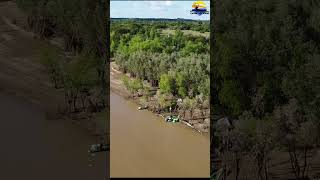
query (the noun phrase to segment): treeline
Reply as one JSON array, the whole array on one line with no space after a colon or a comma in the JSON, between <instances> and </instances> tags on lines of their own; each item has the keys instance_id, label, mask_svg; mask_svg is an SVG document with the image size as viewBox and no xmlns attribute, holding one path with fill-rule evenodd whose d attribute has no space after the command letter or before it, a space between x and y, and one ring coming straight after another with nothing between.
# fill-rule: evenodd
<instances>
[{"instance_id":1,"label":"treeline","mask_svg":"<svg viewBox=\"0 0 320 180\"><path fill-rule=\"evenodd\" d=\"M151 24L143 24L132 22L117 22L119 21L111 23L111 55L119 66L122 71L128 73L137 78L148 81L155 87L159 86L163 91L165 93L170 93L175 96L183 98L187 96L193 97L196 95L201 93L208 97L209 95L209 75L210 71L209 54L209 41L203 37L184 36L182 32L178 31L173 35L161 35L160 30L155 27L157 23Z\"/></svg>"},{"instance_id":2,"label":"treeline","mask_svg":"<svg viewBox=\"0 0 320 180\"><path fill-rule=\"evenodd\" d=\"M201 21L182 19L161 19L145 18L147 19L140 18L142 19L136 18L131 19L119 18L112 18L111 21L115 22L119 21L124 22L136 22L146 24L150 24L157 29L165 29L184 30L190 30L202 32L210 32L210 22L208 21Z\"/></svg>"},{"instance_id":3,"label":"treeline","mask_svg":"<svg viewBox=\"0 0 320 180\"><path fill-rule=\"evenodd\" d=\"M28 24L29 30L33 32L43 39L52 39L56 37L64 39L63 49L59 49L51 47L44 47L40 55L41 60L47 68L55 88L64 88L66 104L69 108L69 112L75 112L81 110L85 110L88 106L96 110L93 111L100 111L106 107L108 90L107 85L107 61L108 57L107 42L107 28L109 25L108 16L108 12L109 1L101 0L31 0L17 0L18 7L24 11L28 17ZM72 55L67 58L65 54L67 52Z\"/></svg>"},{"instance_id":4,"label":"treeline","mask_svg":"<svg viewBox=\"0 0 320 180\"><path fill-rule=\"evenodd\" d=\"M184 118L188 110L190 119L194 116L193 110L197 109L201 109L202 114L209 109L210 82L209 77L210 72L209 51L209 40L203 37L184 35L179 29L172 35L161 33L163 22L143 22L131 20L125 20L121 21L111 21L111 56L115 61L122 72L127 73L137 80L131 82L125 79L124 82L127 87L132 93L140 91L145 95L148 101L154 95L155 101L153 107L159 112L163 111L168 112L170 106L174 112L181 110ZM151 95L147 92L154 88L159 89L155 94ZM189 22L174 22L180 27L184 25L188 25ZM144 85L143 81L147 81L150 86ZM182 100L179 105L177 98Z\"/></svg>"},{"instance_id":5,"label":"treeline","mask_svg":"<svg viewBox=\"0 0 320 180\"><path fill-rule=\"evenodd\" d=\"M320 27L320 1L288 1L266 0L235 1L231 0L215 0L214 5L213 23L214 36L212 57L212 85L213 95L212 109L216 114L228 116L224 119L215 119L214 124L213 144L216 162L213 166L221 168L219 172L221 179L240 179L244 177L248 179L258 179L263 180L272 179L270 172L276 168L271 169L270 162L276 160L275 156L270 156L274 152L287 152L289 159L288 168L296 179L310 179L313 170L310 161L309 155L319 148L320 142ZM252 166L240 166L244 163L254 162Z\"/></svg>"},{"instance_id":6,"label":"treeline","mask_svg":"<svg viewBox=\"0 0 320 180\"><path fill-rule=\"evenodd\" d=\"M209 21L193 21L184 23L180 23L179 21L177 22L169 23L163 24L165 23L160 24L159 26L163 28L168 28L178 30L189 30L198 31L202 33L206 32L210 32L210 26Z\"/></svg>"}]
</instances>

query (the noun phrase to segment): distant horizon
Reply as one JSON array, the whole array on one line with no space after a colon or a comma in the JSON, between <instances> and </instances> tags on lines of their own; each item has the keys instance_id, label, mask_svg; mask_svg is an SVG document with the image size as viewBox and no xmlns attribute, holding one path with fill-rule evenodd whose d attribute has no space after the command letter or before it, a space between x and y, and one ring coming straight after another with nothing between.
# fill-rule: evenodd
<instances>
[{"instance_id":1,"label":"distant horizon","mask_svg":"<svg viewBox=\"0 0 320 180\"><path fill-rule=\"evenodd\" d=\"M210 21L208 20L201 20L195 19L181 18L167 18L155 17L149 18L145 17L147 18L142 17L144 18L134 17L129 17L131 18L125 17L111 17L111 19L167 19L171 20L180 19L188 20L197 21Z\"/></svg>"},{"instance_id":2,"label":"distant horizon","mask_svg":"<svg viewBox=\"0 0 320 180\"><path fill-rule=\"evenodd\" d=\"M189 14L192 9L192 3L195 1L113 1L111 0L110 5L110 17L112 18L135 19L133 18L148 19L184 19L197 20L206 21L210 20L210 14L204 14L200 16L193 14ZM210 13L210 1L203 1L207 4L207 9Z\"/></svg>"}]
</instances>

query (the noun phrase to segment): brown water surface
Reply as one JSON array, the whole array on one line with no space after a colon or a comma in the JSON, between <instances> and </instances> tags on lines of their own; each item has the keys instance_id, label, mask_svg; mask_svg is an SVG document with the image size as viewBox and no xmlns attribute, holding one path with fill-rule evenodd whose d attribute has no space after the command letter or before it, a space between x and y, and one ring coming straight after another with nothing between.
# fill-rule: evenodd
<instances>
[{"instance_id":1,"label":"brown water surface","mask_svg":"<svg viewBox=\"0 0 320 180\"><path fill-rule=\"evenodd\" d=\"M112 92L110 96L111 108L110 106L111 120L110 136L111 146L110 155L111 177L209 177L210 162L209 141L209 136L200 134L181 124L173 124L164 122L164 120L147 111L137 111L137 107L134 103L129 102Z\"/></svg>"},{"instance_id":2,"label":"brown water surface","mask_svg":"<svg viewBox=\"0 0 320 180\"><path fill-rule=\"evenodd\" d=\"M64 180L104 180L106 176L106 153L98 154L94 167L89 167L87 150L89 145L95 143L95 138L88 135L86 131L79 128L67 121L57 120L51 121L45 120L45 115L41 108L30 103L24 101L16 97L0 94L0 140L1 144L0 153L0 179L3 180Z\"/></svg>"}]
</instances>

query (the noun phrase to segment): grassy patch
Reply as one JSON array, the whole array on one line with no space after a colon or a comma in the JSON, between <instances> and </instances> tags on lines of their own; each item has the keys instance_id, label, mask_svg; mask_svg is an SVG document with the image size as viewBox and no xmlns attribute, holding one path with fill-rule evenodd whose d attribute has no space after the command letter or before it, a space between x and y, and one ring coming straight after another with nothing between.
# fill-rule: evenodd
<instances>
[{"instance_id":1,"label":"grassy patch","mask_svg":"<svg viewBox=\"0 0 320 180\"><path fill-rule=\"evenodd\" d=\"M188 30L181 30L185 35L194 36L202 36L206 38L209 38L210 34L210 32L208 32L202 33L198 31ZM162 32L162 34L169 34L173 35L174 34L176 30L168 29L163 29Z\"/></svg>"}]
</instances>

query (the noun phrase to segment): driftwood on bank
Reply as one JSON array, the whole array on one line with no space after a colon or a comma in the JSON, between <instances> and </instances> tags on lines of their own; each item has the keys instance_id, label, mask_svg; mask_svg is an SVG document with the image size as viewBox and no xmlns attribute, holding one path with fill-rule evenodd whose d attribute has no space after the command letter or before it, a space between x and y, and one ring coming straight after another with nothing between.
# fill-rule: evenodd
<instances>
[{"instance_id":1,"label":"driftwood on bank","mask_svg":"<svg viewBox=\"0 0 320 180\"><path fill-rule=\"evenodd\" d=\"M182 119L185 121L189 121L202 119L211 118L208 116L204 117L200 117L188 119Z\"/></svg>"}]
</instances>

